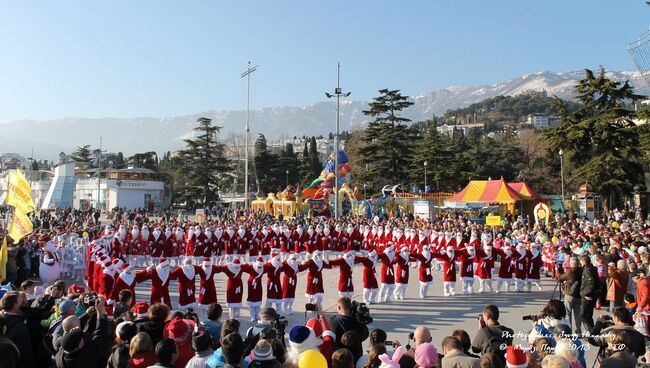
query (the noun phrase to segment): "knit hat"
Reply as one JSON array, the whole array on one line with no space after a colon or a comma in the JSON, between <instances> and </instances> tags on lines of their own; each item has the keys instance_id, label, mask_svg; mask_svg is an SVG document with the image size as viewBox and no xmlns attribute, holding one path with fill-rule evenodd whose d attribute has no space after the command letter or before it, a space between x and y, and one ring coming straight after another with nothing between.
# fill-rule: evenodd
<instances>
[{"instance_id":1,"label":"knit hat","mask_svg":"<svg viewBox=\"0 0 650 368\"><path fill-rule=\"evenodd\" d=\"M205 331L198 331L193 334L192 339L192 349L196 352L201 352L206 350L210 348L211 342L211 338L209 334Z\"/></svg>"},{"instance_id":2,"label":"knit hat","mask_svg":"<svg viewBox=\"0 0 650 368\"><path fill-rule=\"evenodd\" d=\"M438 365L438 355L437 350L434 346L429 343L425 342L418 346L415 352L415 360L419 367L426 368L430 368L434 367Z\"/></svg>"},{"instance_id":3,"label":"knit hat","mask_svg":"<svg viewBox=\"0 0 650 368\"><path fill-rule=\"evenodd\" d=\"M255 346L253 350L252 355L253 360L262 361L266 361L273 360L274 358L272 347L268 342L264 340L260 340Z\"/></svg>"},{"instance_id":4,"label":"knit hat","mask_svg":"<svg viewBox=\"0 0 650 368\"><path fill-rule=\"evenodd\" d=\"M143 318L148 316L147 315L149 307L148 303L147 303L143 301L136 303L132 308L132 312L139 317Z\"/></svg>"},{"instance_id":5,"label":"knit hat","mask_svg":"<svg viewBox=\"0 0 650 368\"><path fill-rule=\"evenodd\" d=\"M61 346L65 352L71 352L75 350L79 345L83 337L83 331L80 329L74 329L69 332L62 337Z\"/></svg>"},{"instance_id":6,"label":"knit hat","mask_svg":"<svg viewBox=\"0 0 650 368\"><path fill-rule=\"evenodd\" d=\"M307 327L299 325L292 328L289 334L289 341L291 349L295 352L301 352L312 349L316 349L322 344L322 340L316 337L314 331Z\"/></svg>"},{"instance_id":7,"label":"knit hat","mask_svg":"<svg viewBox=\"0 0 650 368\"><path fill-rule=\"evenodd\" d=\"M125 321L118 324L116 328L116 336L120 338L121 341L127 342L131 340L133 336L134 336L138 333L138 329L134 323L129 321Z\"/></svg>"},{"instance_id":8,"label":"knit hat","mask_svg":"<svg viewBox=\"0 0 650 368\"><path fill-rule=\"evenodd\" d=\"M525 354L523 350L515 346L506 346L506 366L509 368L527 368L527 360Z\"/></svg>"}]
</instances>

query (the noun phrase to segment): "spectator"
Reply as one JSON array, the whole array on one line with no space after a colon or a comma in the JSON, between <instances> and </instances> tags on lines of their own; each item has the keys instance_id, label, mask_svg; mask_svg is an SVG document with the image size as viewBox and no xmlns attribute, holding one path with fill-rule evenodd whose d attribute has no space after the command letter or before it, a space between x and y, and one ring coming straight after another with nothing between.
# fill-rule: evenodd
<instances>
[{"instance_id":1,"label":"spectator","mask_svg":"<svg viewBox=\"0 0 650 368\"><path fill-rule=\"evenodd\" d=\"M357 333L362 342L368 338L369 332L367 326L356 321L352 316L352 302L350 298L346 297L340 297L337 301L337 315L333 318L328 323L336 337L336 345L340 344L340 340L344 333L353 329Z\"/></svg>"},{"instance_id":2,"label":"spectator","mask_svg":"<svg viewBox=\"0 0 650 368\"><path fill-rule=\"evenodd\" d=\"M18 367L30 368L34 366L32 349L32 345L27 327L25 323L25 317L21 309L22 306L26 305L27 301L25 294L21 292L13 291L8 291L0 300L0 307L3 311L3 315L6 327L5 337L14 342L20 352L20 356L18 362Z\"/></svg>"},{"instance_id":3,"label":"spectator","mask_svg":"<svg viewBox=\"0 0 650 368\"><path fill-rule=\"evenodd\" d=\"M169 308L166 304L158 303L152 305L149 309L147 315L147 319L142 322L139 326L139 332L146 332L151 338L153 343L157 351L158 342L163 339L163 333L167 324L166 320L169 313Z\"/></svg>"},{"instance_id":4,"label":"spectator","mask_svg":"<svg viewBox=\"0 0 650 368\"><path fill-rule=\"evenodd\" d=\"M334 333L330 330L327 319L326 319L319 310L319 319L313 318L306 322L306 327L307 327L313 330L316 337L322 341L318 347L323 356L327 359L328 365L332 363L331 362L332 352L334 351L335 339Z\"/></svg>"},{"instance_id":5,"label":"spectator","mask_svg":"<svg viewBox=\"0 0 650 368\"><path fill-rule=\"evenodd\" d=\"M623 331L628 337L628 343L626 346L637 358L645 354L645 337L639 332L634 329L630 314L626 308L621 307L614 310L612 319L614 324L607 327L607 321L604 315L600 317L591 332L591 336L587 339L591 345L612 348L607 344L606 336L611 332L615 330Z\"/></svg>"},{"instance_id":6,"label":"spectator","mask_svg":"<svg viewBox=\"0 0 650 368\"><path fill-rule=\"evenodd\" d=\"M293 364L297 364L302 353L308 350L318 350L322 340L316 337L313 330L305 326L298 325L292 328L289 335L289 341L290 347L288 351L290 356L290 360Z\"/></svg>"},{"instance_id":7,"label":"spectator","mask_svg":"<svg viewBox=\"0 0 650 368\"><path fill-rule=\"evenodd\" d=\"M479 358L479 356L474 354L470 352L471 345L471 341L469 335L465 330L459 330L454 330L451 335L460 341L462 347L462 351L467 355L471 357Z\"/></svg>"},{"instance_id":8,"label":"spectator","mask_svg":"<svg viewBox=\"0 0 650 368\"><path fill-rule=\"evenodd\" d=\"M176 317L168 323L165 327L163 334L164 337L173 339L177 345L177 358L174 365L178 368L184 368L187 363L194 355L191 344L195 325L193 321L179 317Z\"/></svg>"},{"instance_id":9,"label":"spectator","mask_svg":"<svg viewBox=\"0 0 650 368\"><path fill-rule=\"evenodd\" d=\"M368 362L362 368L378 368L381 364L379 357L380 356L387 353L386 348L384 344L377 344L372 346L368 353Z\"/></svg>"},{"instance_id":10,"label":"spectator","mask_svg":"<svg viewBox=\"0 0 650 368\"><path fill-rule=\"evenodd\" d=\"M20 287L21 291L25 292L28 301L32 301L32 300L36 299L35 291L36 285L34 281L30 280L26 280L21 283Z\"/></svg>"},{"instance_id":11,"label":"spectator","mask_svg":"<svg viewBox=\"0 0 650 368\"><path fill-rule=\"evenodd\" d=\"M341 338L341 347L346 349L353 354L353 360L355 366L358 361L363 354L362 344L357 333L354 331L346 331Z\"/></svg>"},{"instance_id":12,"label":"spectator","mask_svg":"<svg viewBox=\"0 0 650 368\"><path fill-rule=\"evenodd\" d=\"M566 338L564 338L556 341L554 353L562 357L567 360L572 368L585 368L579 360L579 352L574 346L572 341Z\"/></svg>"},{"instance_id":13,"label":"spectator","mask_svg":"<svg viewBox=\"0 0 650 368\"><path fill-rule=\"evenodd\" d=\"M56 352L53 345L54 340L61 337L63 333L62 323L64 319L70 316L74 316L76 311L77 306L77 302L73 300L65 299L59 304L57 316L50 324L46 337L45 342L50 350L54 353Z\"/></svg>"},{"instance_id":14,"label":"spectator","mask_svg":"<svg viewBox=\"0 0 650 368\"><path fill-rule=\"evenodd\" d=\"M208 358L215 352L211 347L211 337L209 333L205 331L200 331L194 333L192 337L192 348L195 354L187 363L185 367L188 368L205 368Z\"/></svg>"},{"instance_id":15,"label":"spectator","mask_svg":"<svg viewBox=\"0 0 650 368\"><path fill-rule=\"evenodd\" d=\"M137 328L133 322L128 321L118 324L115 331L116 335L116 344L113 345L111 355L108 361L107 368L126 368L130 359L129 352L129 343L133 337L137 334Z\"/></svg>"},{"instance_id":16,"label":"spectator","mask_svg":"<svg viewBox=\"0 0 650 368\"><path fill-rule=\"evenodd\" d=\"M251 361L248 366L250 368L279 368L282 364L275 358L273 349L272 344L265 340L259 340L252 351L251 356Z\"/></svg>"},{"instance_id":17,"label":"spectator","mask_svg":"<svg viewBox=\"0 0 650 368\"><path fill-rule=\"evenodd\" d=\"M630 313L632 315L636 314L637 305L636 300L634 294L630 293L626 294L623 300L624 302L624 306Z\"/></svg>"},{"instance_id":18,"label":"spectator","mask_svg":"<svg viewBox=\"0 0 650 368\"><path fill-rule=\"evenodd\" d=\"M499 317L499 310L497 306L493 305L489 305L484 308L479 322L480 328L477 332L472 343L472 349L474 353L483 353L490 352L494 353L505 362L505 353L501 347L513 344L512 343L514 331L506 326L500 325L498 321Z\"/></svg>"},{"instance_id":19,"label":"spectator","mask_svg":"<svg viewBox=\"0 0 650 368\"><path fill-rule=\"evenodd\" d=\"M332 361L331 368L355 368L355 358L352 352L346 348L341 348L337 350L332 354ZM350 332L349 330L346 334Z\"/></svg>"},{"instance_id":20,"label":"spectator","mask_svg":"<svg viewBox=\"0 0 650 368\"><path fill-rule=\"evenodd\" d=\"M552 299L547 302L547 304L535 324L540 325L550 330L559 324L570 325L570 322L566 318L566 310L565 306L563 302L557 299Z\"/></svg>"},{"instance_id":21,"label":"spectator","mask_svg":"<svg viewBox=\"0 0 650 368\"><path fill-rule=\"evenodd\" d=\"M259 316L259 320L252 326L247 330L246 335L246 342L249 347L252 350L259 339L263 331L266 333L272 330L274 334L275 332L273 329L273 323L276 320L281 316L276 312L274 308L269 307L265 307L260 309Z\"/></svg>"},{"instance_id":22,"label":"spectator","mask_svg":"<svg viewBox=\"0 0 650 368\"><path fill-rule=\"evenodd\" d=\"M145 368L155 364L157 360L153 345L151 338L147 333L139 332L131 340L129 346L129 368Z\"/></svg>"},{"instance_id":23,"label":"spectator","mask_svg":"<svg viewBox=\"0 0 650 368\"><path fill-rule=\"evenodd\" d=\"M492 353L483 353L479 361L479 364L480 368L501 368L505 367L503 362L496 354Z\"/></svg>"},{"instance_id":24,"label":"spectator","mask_svg":"<svg viewBox=\"0 0 650 368\"><path fill-rule=\"evenodd\" d=\"M221 332L220 343L222 345L225 338L230 334L239 332L240 325L239 320L235 319L227 319L223 324ZM220 346L208 359L206 365L210 368L221 367L226 363L223 354L223 350Z\"/></svg>"},{"instance_id":25,"label":"spectator","mask_svg":"<svg viewBox=\"0 0 650 368\"><path fill-rule=\"evenodd\" d=\"M224 368L243 368L243 358L245 346L244 347L244 342L240 334L236 333L232 333L223 338L221 349L222 347L223 354L225 361Z\"/></svg>"},{"instance_id":26,"label":"spectator","mask_svg":"<svg viewBox=\"0 0 650 368\"><path fill-rule=\"evenodd\" d=\"M5 336L7 330L5 321L4 317L0 316L0 355L1 359L0 363L0 367L13 368L18 366L18 362L20 357L20 352L15 344L9 339Z\"/></svg>"},{"instance_id":27,"label":"spectator","mask_svg":"<svg viewBox=\"0 0 650 368\"><path fill-rule=\"evenodd\" d=\"M219 341L222 324L220 320L223 311L221 305L217 303L212 303L206 308L207 320L201 322L202 327L209 333L213 341Z\"/></svg>"},{"instance_id":28,"label":"spectator","mask_svg":"<svg viewBox=\"0 0 650 368\"><path fill-rule=\"evenodd\" d=\"M405 355L415 356L415 351L419 345L426 342L431 343L432 339L430 331L427 327L423 326L418 326L413 333L413 338L414 342L412 348L408 351L405 352ZM397 340L394 341L394 346L397 347L401 346L401 342Z\"/></svg>"},{"instance_id":29,"label":"spectator","mask_svg":"<svg viewBox=\"0 0 650 368\"><path fill-rule=\"evenodd\" d=\"M282 365L284 366L286 362L286 350L283 344L277 339L271 339L267 340L264 340L271 344L273 351L273 355L278 362Z\"/></svg>"},{"instance_id":30,"label":"spectator","mask_svg":"<svg viewBox=\"0 0 650 368\"><path fill-rule=\"evenodd\" d=\"M626 347L630 343L629 336L624 331L618 330L612 330L607 336L607 344L610 348L611 354L600 362L600 368L632 368L636 367L637 360L634 355Z\"/></svg>"},{"instance_id":31,"label":"spectator","mask_svg":"<svg viewBox=\"0 0 650 368\"><path fill-rule=\"evenodd\" d=\"M150 368L175 368L175 362L178 356L178 353L176 349L176 344L174 340L167 338L163 338L158 342L156 346L155 351L157 362L156 364L151 366Z\"/></svg>"},{"instance_id":32,"label":"spectator","mask_svg":"<svg viewBox=\"0 0 650 368\"><path fill-rule=\"evenodd\" d=\"M627 265L624 259L618 260L616 265L610 263L608 266L607 295L607 299L610 303L610 312L613 312L614 308L623 306L623 299L627 291L628 281Z\"/></svg>"},{"instance_id":33,"label":"spectator","mask_svg":"<svg viewBox=\"0 0 650 368\"><path fill-rule=\"evenodd\" d=\"M375 329L370 333L369 338L369 342L371 347L376 345L379 344L385 344L385 343L387 339L387 335L385 331L381 329Z\"/></svg>"},{"instance_id":34,"label":"spectator","mask_svg":"<svg viewBox=\"0 0 650 368\"><path fill-rule=\"evenodd\" d=\"M598 276L597 269L591 263L589 256L583 254L580 258L580 262L582 269L580 292L581 301L580 312L581 320L585 327L590 331L594 328L593 315L593 311L596 305L596 299L600 296L601 292L600 280Z\"/></svg>"},{"instance_id":35,"label":"spectator","mask_svg":"<svg viewBox=\"0 0 650 368\"><path fill-rule=\"evenodd\" d=\"M650 274L640 274L639 282L638 280L637 285L637 292L636 296L637 306L637 311L639 312L647 310L650 310Z\"/></svg>"},{"instance_id":36,"label":"spectator","mask_svg":"<svg viewBox=\"0 0 650 368\"><path fill-rule=\"evenodd\" d=\"M438 366L438 354L437 350L434 346L429 343L422 343L416 348L415 355L415 361L419 367L424 368L432 368ZM469 342L469 337L467 339Z\"/></svg>"},{"instance_id":37,"label":"spectator","mask_svg":"<svg viewBox=\"0 0 650 368\"><path fill-rule=\"evenodd\" d=\"M119 299L117 303L115 304L113 314L114 318L118 318L130 310L133 303L133 293L128 289L124 289L119 292L118 297Z\"/></svg>"},{"instance_id":38,"label":"spectator","mask_svg":"<svg viewBox=\"0 0 650 368\"><path fill-rule=\"evenodd\" d=\"M479 359L470 357L463 353L461 344L459 340L451 336L447 336L442 341L442 348L444 357L442 360L442 368L478 368L479 364Z\"/></svg>"},{"instance_id":39,"label":"spectator","mask_svg":"<svg viewBox=\"0 0 650 368\"><path fill-rule=\"evenodd\" d=\"M533 346L534 353L537 355L537 359L541 362L546 356L552 353L554 346L555 340L550 337L539 337L534 341ZM580 348L577 346L575 347L578 349Z\"/></svg>"},{"instance_id":40,"label":"spectator","mask_svg":"<svg viewBox=\"0 0 650 368\"><path fill-rule=\"evenodd\" d=\"M577 335L573 334L569 326L564 324L560 324L553 328L552 334L553 333L551 344L547 344L546 347L548 349L555 346L555 342L564 339L570 340L572 344L572 348L578 352L578 359L582 365L586 367L585 348Z\"/></svg>"},{"instance_id":41,"label":"spectator","mask_svg":"<svg viewBox=\"0 0 650 368\"><path fill-rule=\"evenodd\" d=\"M548 355L542 360L541 364L541 368L570 368L570 363L560 356L556 355Z\"/></svg>"}]
</instances>

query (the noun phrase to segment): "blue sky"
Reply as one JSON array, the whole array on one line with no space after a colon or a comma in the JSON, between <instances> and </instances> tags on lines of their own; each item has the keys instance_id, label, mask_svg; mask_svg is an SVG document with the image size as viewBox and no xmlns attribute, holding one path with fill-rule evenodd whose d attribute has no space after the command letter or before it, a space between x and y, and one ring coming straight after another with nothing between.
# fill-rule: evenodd
<instances>
[{"instance_id":1,"label":"blue sky","mask_svg":"<svg viewBox=\"0 0 650 368\"><path fill-rule=\"evenodd\" d=\"M353 92L352 99L364 100L372 98L380 88L398 88L410 96L453 85L471 85L497 82L520 74L544 70L567 71L602 65L609 69L634 70L625 46L649 27L650 9L640 0L608 1L557 0L429 1L302 0L230 1L107 0L93 1L5 1L0 3L0 122L21 119L49 119L65 117L160 117L190 114L211 109L242 109L245 105L245 85L240 78L248 60L261 65L253 78L252 107L287 105L300 106L324 99L323 92L334 89L337 61L342 62L342 87Z\"/></svg>"}]
</instances>

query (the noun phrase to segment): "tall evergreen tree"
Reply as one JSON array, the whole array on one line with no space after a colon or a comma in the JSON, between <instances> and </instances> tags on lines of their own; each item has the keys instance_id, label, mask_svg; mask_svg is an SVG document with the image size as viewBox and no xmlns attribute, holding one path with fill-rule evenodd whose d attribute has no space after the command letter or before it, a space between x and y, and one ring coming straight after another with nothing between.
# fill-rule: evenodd
<instances>
[{"instance_id":1,"label":"tall evergreen tree","mask_svg":"<svg viewBox=\"0 0 650 368\"><path fill-rule=\"evenodd\" d=\"M116 156L115 164L115 168L118 169L125 168L126 166L126 162L124 156L122 152L118 152Z\"/></svg>"},{"instance_id":2,"label":"tall evergreen tree","mask_svg":"<svg viewBox=\"0 0 650 368\"><path fill-rule=\"evenodd\" d=\"M75 151L71 153L71 158L79 163L80 163L81 167L85 169L91 165L92 158L92 154L91 145L85 145L83 146L77 146Z\"/></svg>"},{"instance_id":3,"label":"tall evergreen tree","mask_svg":"<svg viewBox=\"0 0 650 368\"><path fill-rule=\"evenodd\" d=\"M429 127L424 129L423 136L417 143L414 149L413 158L409 167L409 179L412 185L423 188L424 182L424 163L427 162L426 179L427 185L434 191L445 190L449 190L451 184L450 177L452 174L449 160L453 157L450 146L447 139L441 136L437 129L437 120L435 116L431 123L426 125Z\"/></svg>"},{"instance_id":4,"label":"tall evergreen tree","mask_svg":"<svg viewBox=\"0 0 650 368\"><path fill-rule=\"evenodd\" d=\"M361 139L361 145L359 149L359 163L369 168L359 172L360 180L370 185L370 193L376 193L383 185L404 184L408 171L408 164L411 158L414 133L407 125L409 119L399 116L400 112L414 104L401 94L399 90L382 89L379 96L369 103L369 109L362 112L367 116L373 119L368 125Z\"/></svg>"},{"instance_id":5,"label":"tall evergreen tree","mask_svg":"<svg viewBox=\"0 0 650 368\"><path fill-rule=\"evenodd\" d=\"M198 125L194 129L197 133L196 138L184 140L187 145L185 149L178 152L183 164L181 171L183 181L180 185L179 192L179 198L186 201L207 205L211 202L218 200L219 176L229 169L229 162L224 156L224 145L219 139L219 134L221 127L212 124L212 119L202 117L197 120Z\"/></svg>"},{"instance_id":6,"label":"tall evergreen tree","mask_svg":"<svg viewBox=\"0 0 650 368\"><path fill-rule=\"evenodd\" d=\"M307 140L305 140L302 154L300 157L299 175L302 183L313 180L310 162L310 158L309 153Z\"/></svg>"},{"instance_id":7,"label":"tall evergreen tree","mask_svg":"<svg viewBox=\"0 0 650 368\"><path fill-rule=\"evenodd\" d=\"M309 151L310 172L311 172L310 176L311 180L318 178L322 170L322 165L320 161L317 145L316 137L312 136L310 140Z\"/></svg>"},{"instance_id":8,"label":"tall evergreen tree","mask_svg":"<svg viewBox=\"0 0 650 368\"><path fill-rule=\"evenodd\" d=\"M288 179L288 185L294 185L299 183L301 178L299 170L300 160L294 151L293 144L287 143L284 149L282 150L278 159L278 164L275 169L274 172L275 177L279 179L281 188L285 187Z\"/></svg>"},{"instance_id":9,"label":"tall evergreen tree","mask_svg":"<svg viewBox=\"0 0 650 368\"><path fill-rule=\"evenodd\" d=\"M254 161L259 182L262 191L266 193L277 190L280 183L280 179L274 176L274 172L278 164L278 157L268 150L266 137L262 134L259 134L254 146L255 152Z\"/></svg>"},{"instance_id":10,"label":"tall evergreen tree","mask_svg":"<svg viewBox=\"0 0 650 368\"><path fill-rule=\"evenodd\" d=\"M137 153L133 155L128 158L128 163L135 167L144 168L156 171L158 168L157 156L156 152L152 151L147 151L149 152Z\"/></svg>"},{"instance_id":11,"label":"tall evergreen tree","mask_svg":"<svg viewBox=\"0 0 650 368\"><path fill-rule=\"evenodd\" d=\"M585 78L579 81L574 87L577 93L577 99L583 106L574 113L569 113L566 103L556 97L556 102L560 108L561 124L548 131L547 136L550 142L548 154L556 156L560 148L565 152L566 173L576 178L575 182L576 186L587 181L607 199L614 199L614 196L630 193L634 186L644 182L642 165L640 159L643 153L640 148L638 130L633 121L639 115L624 104L644 98L634 93L633 89L628 82L619 82L606 78L605 71L602 67L597 77L591 70L585 70ZM610 202L610 206L615 204Z\"/></svg>"}]
</instances>

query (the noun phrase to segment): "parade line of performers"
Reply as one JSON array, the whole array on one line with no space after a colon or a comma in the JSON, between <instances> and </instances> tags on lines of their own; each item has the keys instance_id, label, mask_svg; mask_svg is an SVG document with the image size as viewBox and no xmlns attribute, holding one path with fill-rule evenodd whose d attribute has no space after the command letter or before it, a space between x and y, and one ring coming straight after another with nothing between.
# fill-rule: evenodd
<instances>
[{"instance_id":1,"label":"parade line of performers","mask_svg":"<svg viewBox=\"0 0 650 368\"><path fill-rule=\"evenodd\" d=\"M225 300L232 318L238 318L245 297L252 320L256 320L266 289L266 306L274 306L281 314L292 314L298 276L307 272L306 296L311 303L321 304L324 292L322 269L339 268L338 294L352 297L355 290L352 276L355 265L362 274L363 299L367 304L382 303L395 299L403 299L410 279L410 268L417 269L420 298L426 298L433 279L432 272L443 272L443 292L446 297L455 295L456 282L460 277L462 294L473 294L476 279L479 292L524 291L525 286L529 292L533 284L540 290L540 271L551 272L555 261L554 248L549 242L543 246L537 241L530 241L527 236L516 242L499 236L495 239L485 232L480 238L473 232L467 240L461 233L443 232L373 226L362 226L359 230L350 225L344 230L337 224L333 230L321 225L304 229L299 225L294 229L281 225L248 229L244 228L204 229L197 225L185 232L182 228L164 229L156 227L150 233L148 227L127 229L121 224L116 231L109 226L87 248L86 284L89 289L104 295L110 304L117 300L120 290L128 289L135 294L135 285L151 280L151 304L161 302L171 307L169 288L173 280L179 291L178 310L193 308L203 315L208 305L217 301L214 276L221 273L227 277ZM498 256L499 263L495 278L492 273ZM197 276L199 280L198 294L195 285Z\"/></svg>"}]
</instances>

